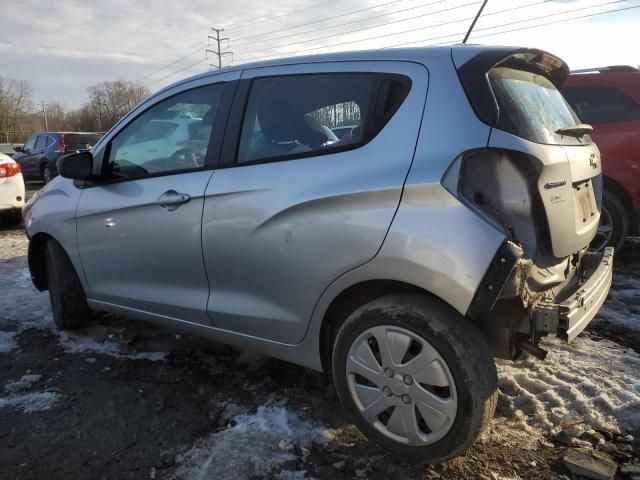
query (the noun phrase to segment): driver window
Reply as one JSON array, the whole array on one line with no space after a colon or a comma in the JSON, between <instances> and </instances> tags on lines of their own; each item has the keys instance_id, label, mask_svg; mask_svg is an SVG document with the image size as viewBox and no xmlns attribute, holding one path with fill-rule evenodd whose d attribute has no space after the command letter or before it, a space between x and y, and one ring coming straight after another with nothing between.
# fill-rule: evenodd
<instances>
[{"instance_id":1,"label":"driver window","mask_svg":"<svg viewBox=\"0 0 640 480\"><path fill-rule=\"evenodd\" d=\"M224 87L222 83L190 90L166 99L156 104L131 122L112 139L107 169L113 175L123 177L136 177L176 171L196 169L203 167L214 122Z\"/></svg>"}]
</instances>

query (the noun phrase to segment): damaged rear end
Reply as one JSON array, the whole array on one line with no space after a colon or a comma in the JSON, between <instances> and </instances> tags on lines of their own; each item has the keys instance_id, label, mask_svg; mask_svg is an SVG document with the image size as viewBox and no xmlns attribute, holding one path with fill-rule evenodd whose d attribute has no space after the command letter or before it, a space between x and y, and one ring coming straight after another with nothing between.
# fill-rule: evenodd
<instances>
[{"instance_id":1,"label":"damaged rear end","mask_svg":"<svg viewBox=\"0 0 640 480\"><path fill-rule=\"evenodd\" d=\"M544 352L536 346L542 336L551 332L568 341L573 340L595 316L607 296L612 277L613 249L595 253L588 248L597 231L601 209L602 179L599 150L588 135L591 127L581 124L559 91L570 70L563 61L545 52L527 49L484 51L456 68L470 102L479 118L492 127L487 147L464 152L445 174L450 178L444 183L457 186L452 193L495 227L505 232L505 240L496 253L473 299L468 315L482 325L496 356L511 359L524 349L543 358Z\"/></svg>"}]
</instances>

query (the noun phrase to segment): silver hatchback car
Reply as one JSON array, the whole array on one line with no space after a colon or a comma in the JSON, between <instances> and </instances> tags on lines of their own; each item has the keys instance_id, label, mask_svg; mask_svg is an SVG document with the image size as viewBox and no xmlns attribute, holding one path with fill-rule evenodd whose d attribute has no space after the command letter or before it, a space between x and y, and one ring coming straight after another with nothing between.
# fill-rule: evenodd
<instances>
[{"instance_id":1,"label":"silver hatchback car","mask_svg":"<svg viewBox=\"0 0 640 480\"><path fill-rule=\"evenodd\" d=\"M49 290L55 322L62 328L78 328L90 321L92 308L181 328L205 337L243 347L318 370L332 371L338 395L360 430L394 454L435 463L464 453L489 423L497 402L497 376L493 357L512 359L524 351L543 358L538 340L551 332L571 342L595 315L608 293L612 274L612 250L594 254L587 249L599 225L602 185L600 154L583 126L558 91L570 71L561 59L540 50L498 47L457 46L331 54L236 66L186 79L162 90L133 109L89 151L70 155L59 161L60 177L50 182L25 208L29 264L35 287ZM332 131L348 125L339 139Z\"/></svg>"}]
</instances>

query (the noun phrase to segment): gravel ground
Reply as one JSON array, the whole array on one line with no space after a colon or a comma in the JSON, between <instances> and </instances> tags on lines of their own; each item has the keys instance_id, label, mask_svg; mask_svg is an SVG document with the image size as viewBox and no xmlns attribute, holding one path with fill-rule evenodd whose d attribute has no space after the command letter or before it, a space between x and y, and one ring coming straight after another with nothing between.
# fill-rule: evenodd
<instances>
[{"instance_id":1,"label":"gravel ground","mask_svg":"<svg viewBox=\"0 0 640 480\"><path fill-rule=\"evenodd\" d=\"M544 363L530 359L499 363L501 396L491 430L464 457L433 467L410 465L387 455L366 441L343 413L329 378L324 374L124 318L101 314L90 328L70 334L57 331L52 324L47 294L37 292L30 282L26 264L27 241L21 228L0 228L0 479L82 478L131 479L331 478L429 478L530 479L573 478L562 459L568 448L600 452L626 471L638 461L640 430L640 276L640 245L634 244L618 261L613 291L600 318L570 347L552 339L544 343L550 354ZM617 478L632 478L618 469Z\"/></svg>"}]
</instances>

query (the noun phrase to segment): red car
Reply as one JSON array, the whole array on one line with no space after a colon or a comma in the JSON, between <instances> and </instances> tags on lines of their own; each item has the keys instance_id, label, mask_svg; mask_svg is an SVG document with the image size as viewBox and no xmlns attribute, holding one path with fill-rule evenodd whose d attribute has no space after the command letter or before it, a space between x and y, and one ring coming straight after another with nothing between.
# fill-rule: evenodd
<instances>
[{"instance_id":1,"label":"red car","mask_svg":"<svg viewBox=\"0 0 640 480\"><path fill-rule=\"evenodd\" d=\"M640 212L640 69L628 66L612 66L587 70L574 71L569 77L563 90L564 95L582 122L592 125L594 130L591 135L601 151L604 182L603 205L600 226L592 247L598 249L613 245L617 251L621 248L627 235L638 235L638 216Z\"/></svg>"}]
</instances>

